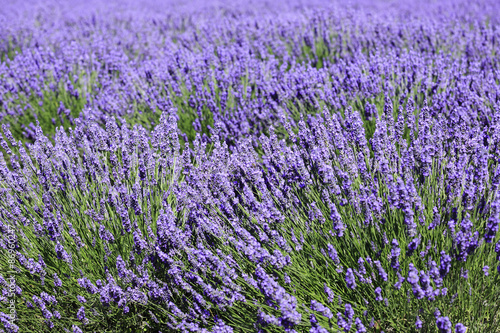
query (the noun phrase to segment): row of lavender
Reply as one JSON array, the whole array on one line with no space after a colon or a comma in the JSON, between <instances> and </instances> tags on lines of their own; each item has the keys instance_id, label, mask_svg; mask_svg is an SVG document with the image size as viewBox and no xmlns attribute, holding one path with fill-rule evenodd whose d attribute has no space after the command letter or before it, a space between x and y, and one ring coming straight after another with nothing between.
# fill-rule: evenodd
<instances>
[{"instance_id":1,"label":"row of lavender","mask_svg":"<svg viewBox=\"0 0 500 333\"><path fill-rule=\"evenodd\" d=\"M321 10L256 6L222 10L214 7L167 17L149 12L134 17L109 5L71 15L54 22L52 9L35 17L38 27L20 21L3 28L3 60L0 67L0 93L3 136L0 168L2 257L15 259L15 268L2 259L1 319L5 331L198 331L325 332L438 331L442 332L495 331L500 327L498 304L500 269L500 242L497 234L500 215L500 115L498 111L498 30L495 19L487 17L496 4L471 5L447 3L439 5L390 7L380 4L365 10L317 5ZM16 320L11 321L9 304L15 304Z\"/></svg>"},{"instance_id":2,"label":"row of lavender","mask_svg":"<svg viewBox=\"0 0 500 333\"><path fill-rule=\"evenodd\" d=\"M418 8L409 5L398 8L380 6L362 11L338 6L305 8L301 10L259 7L219 10L207 8L190 14L173 14L174 7L163 16L134 13L100 5L100 15L78 9L80 16L48 7L31 21L14 24L16 18L7 16L2 31L2 65L0 69L0 117L4 123L11 122L15 139L32 140L37 119L47 134L53 135L58 125L68 128L80 113L103 124L107 115L122 117L131 124L140 123L149 129L157 123L161 112L172 107L177 108L180 128L190 142L199 133L209 137L215 122L223 122L223 136L230 145L238 138L266 133L269 126L276 123L279 108L284 107L297 117L299 113L318 113L324 105L340 111L350 105L363 112L366 119L371 119L377 108L381 111L385 95L397 102L411 94L419 96L416 101L420 107L425 96L432 108L448 114L451 109L479 112L481 117L490 116L498 97L498 72L497 51L499 38L494 19L486 19L484 15L497 7L486 4L476 6L444 3L439 6ZM432 19L423 20L426 9L434 12Z\"/></svg>"}]
</instances>

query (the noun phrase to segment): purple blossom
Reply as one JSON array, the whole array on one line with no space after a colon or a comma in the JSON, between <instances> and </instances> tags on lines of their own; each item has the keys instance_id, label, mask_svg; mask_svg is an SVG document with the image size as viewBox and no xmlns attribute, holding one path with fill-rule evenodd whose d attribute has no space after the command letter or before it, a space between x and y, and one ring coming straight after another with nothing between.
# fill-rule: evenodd
<instances>
[{"instance_id":1,"label":"purple blossom","mask_svg":"<svg viewBox=\"0 0 500 333\"><path fill-rule=\"evenodd\" d=\"M338 265L340 262L337 252L334 247L330 244L327 244L328 253L333 262Z\"/></svg>"},{"instance_id":2,"label":"purple blossom","mask_svg":"<svg viewBox=\"0 0 500 333\"><path fill-rule=\"evenodd\" d=\"M356 330L357 333L363 333L367 332L367 331L360 318L356 318L355 320Z\"/></svg>"},{"instance_id":3,"label":"purple blossom","mask_svg":"<svg viewBox=\"0 0 500 333\"><path fill-rule=\"evenodd\" d=\"M355 289L356 287L355 277L352 269L350 268L348 268L346 272L346 279L347 287L351 289Z\"/></svg>"},{"instance_id":4,"label":"purple blossom","mask_svg":"<svg viewBox=\"0 0 500 333\"><path fill-rule=\"evenodd\" d=\"M0 322L3 324L4 328L8 330L8 332L12 332L15 333L19 332L19 326L16 325L9 315L2 312L0 312Z\"/></svg>"},{"instance_id":5,"label":"purple blossom","mask_svg":"<svg viewBox=\"0 0 500 333\"><path fill-rule=\"evenodd\" d=\"M72 325L72 327L73 333L83 333L83 332L78 326L74 325Z\"/></svg>"},{"instance_id":6,"label":"purple blossom","mask_svg":"<svg viewBox=\"0 0 500 333\"><path fill-rule=\"evenodd\" d=\"M417 316L415 324L416 329L418 330L422 329L423 325L423 323L418 315Z\"/></svg>"},{"instance_id":7,"label":"purple blossom","mask_svg":"<svg viewBox=\"0 0 500 333\"><path fill-rule=\"evenodd\" d=\"M390 258L391 262L391 266L395 271L399 270L400 266L398 258L399 258L401 252L398 241L395 239L393 239L391 244L392 244L391 254Z\"/></svg>"},{"instance_id":8,"label":"purple blossom","mask_svg":"<svg viewBox=\"0 0 500 333\"><path fill-rule=\"evenodd\" d=\"M455 329L456 333L466 333L467 329L467 327L466 327L462 324L461 323L457 323L455 326Z\"/></svg>"},{"instance_id":9,"label":"purple blossom","mask_svg":"<svg viewBox=\"0 0 500 333\"><path fill-rule=\"evenodd\" d=\"M328 298L328 303L333 303L335 299L335 296L332 290L328 287L326 283L324 283L324 291Z\"/></svg>"},{"instance_id":10,"label":"purple blossom","mask_svg":"<svg viewBox=\"0 0 500 333\"><path fill-rule=\"evenodd\" d=\"M436 324L438 328L440 333L451 333L452 331L452 326L451 322L448 317L440 317L436 319Z\"/></svg>"},{"instance_id":11,"label":"purple blossom","mask_svg":"<svg viewBox=\"0 0 500 333\"><path fill-rule=\"evenodd\" d=\"M408 248L407 255L412 255L414 251L416 251L418 247L420 244L421 239L418 237L413 239L412 239L408 245Z\"/></svg>"},{"instance_id":12,"label":"purple blossom","mask_svg":"<svg viewBox=\"0 0 500 333\"><path fill-rule=\"evenodd\" d=\"M376 260L375 259L374 263L379 273L379 276L383 279L381 280L386 281L388 280L388 276L387 274L383 268L380 261Z\"/></svg>"},{"instance_id":13,"label":"purple blossom","mask_svg":"<svg viewBox=\"0 0 500 333\"><path fill-rule=\"evenodd\" d=\"M382 301L383 299L381 293L382 295L382 289L379 287L378 287L375 289L376 301Z\"/></svg>"},{"instance_id":14,"label":"purple blossom","mask_svg":"<svg viewBox=\"0 0 500 333\"><path fill-rule=\"evenodd\" d=\"M77 313L77 319L81 321L84 321L86 319L85 314L85 309L82 305L82 307L80 307Z\"/></svg>"},{"instance_id":15,"label":"purple blossom","mask_svg":"<svg viewBox=\"0 0 500 333\"><path fill-rule=\"evenodd\" d=\"M394 285L394 287L398 290L400 290L401 287L403 282L405 281L405 278L398 272L397 271L398 280Z\"/></svg>"},{"instance_id":16,"label":"purple blossom","mask_svg":"<svg viewBox=\"0 0 500 333\"><path fill-rule=\"evenodd\" d=\"M314 300L311 300L311 309L320 313L329 319L333 318L333 314L331 313L330 309L326 307L322 304Z\"/></svg>"},{"instance_id":17,"label":"purple blossom","mask_svg":"<svg viewBox=\"0 0 500 333\"><path fill-rule=\"evenodd\" d=\"M61 280L55 272L53 277L54 279L54 286L56 287L60 287L62 286L62 282Z\"/></svg>"},{"instance_id":18,"label":"purple blossom","mask_svg":"<svg viewBox=\"0 0 500 333\"><path fill-rule=\"evenodd\" d=\"M439 267L440 277L443 278L449 273L451 266L451 257L448 255L443 251L441 253L441 262Z\"/></svg>"}]
</instances>

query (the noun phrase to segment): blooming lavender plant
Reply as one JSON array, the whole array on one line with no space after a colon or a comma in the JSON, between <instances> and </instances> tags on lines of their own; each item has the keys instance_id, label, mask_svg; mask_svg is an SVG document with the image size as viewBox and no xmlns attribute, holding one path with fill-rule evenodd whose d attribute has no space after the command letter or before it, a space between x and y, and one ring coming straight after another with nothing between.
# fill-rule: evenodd
<instances>
[{"instance_id":1,"label":"blooming lavender plant","mask_svg":"<svg viewBox=\"0 0 500 333\"><path fill-rule=\"evenodd\" d=\"M296 2L214 4L197 2L188 8L179 3L160 4L145 0L139 3L48 4L43 9L20 3L5 5L0 32L0 257L0 326L5 332L41 331L288 332L381 332L499 330L500 322L498 303L500 263L499 217L500 147L498 44L500 40L496 1L392 4L359 0L349 5L316 0L306 7ZM16 321L9 319L11 299L16 302Z\"/></svg>"}]
</instances>

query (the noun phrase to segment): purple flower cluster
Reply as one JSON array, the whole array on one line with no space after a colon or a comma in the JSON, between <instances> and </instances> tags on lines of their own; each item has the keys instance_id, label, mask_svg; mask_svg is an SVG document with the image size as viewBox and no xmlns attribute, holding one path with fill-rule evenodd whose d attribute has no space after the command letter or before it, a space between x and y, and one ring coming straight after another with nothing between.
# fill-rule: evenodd
<instances>
[{"instance_id":1,"label":"purple flower cluster","mask_svg":"<svg viewBox=\"0 0 500 333\"><path fill-rule=\"evenodd\" d=\"M175 3L170 7L150 1L109 5L94 2L91 6L68 9L63 3L45 10L11 4L0 18L0 64L0 241L1 271L0 320L6 332L17 332L21 326L58 331L109 330L102 318L114 315L121 321L135 323L139 312L152 331L216 332L284 330L288 332L368 331L369 317L378 317L376 327L404 331L437 326L440 332L462 331L477 318L453 307L478 303L483 285L495 290L500 270L500 62L497 55L500 41L499 19L488 15L500 9L494 0L472 5L463 1L421 5L409 1L398 5L360 0L348 6L317 0L307 8L295 1L285 4L235 2L233 6L197 3L199 11ZM13 323L8 314L8 299L15 298L19 323ZM453 303L464 282L472 289L459 295L469 301ZM20 277L13 285L7 280L7 270ZM27 11L23 19L16 18L17 8ZM405 317L403 321L398 306L405 303Z\"/></svg>"}]
</instances>

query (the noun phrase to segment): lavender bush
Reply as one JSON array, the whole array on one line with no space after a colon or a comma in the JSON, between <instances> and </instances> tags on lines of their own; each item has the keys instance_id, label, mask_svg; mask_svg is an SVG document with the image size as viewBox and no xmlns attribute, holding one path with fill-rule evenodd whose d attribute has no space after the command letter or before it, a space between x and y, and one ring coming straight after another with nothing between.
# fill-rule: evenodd
<instances>
[{"instance_id":1,"label":"lavender bush","mask_svg":"<svg viewBox=\"0 0 500 333\"><path fill-rule=\"evenodd\" d=\"M500 7L495 1L394 3L357 0L348 5L323 1L307 3L193 2L186 6L179 2L57 3L48 1L6 4L0 15L0 231L0 319L2 332L499 332L500 235L500 115L499 22L494 14Z\"/></svg>"}]
</instances>

